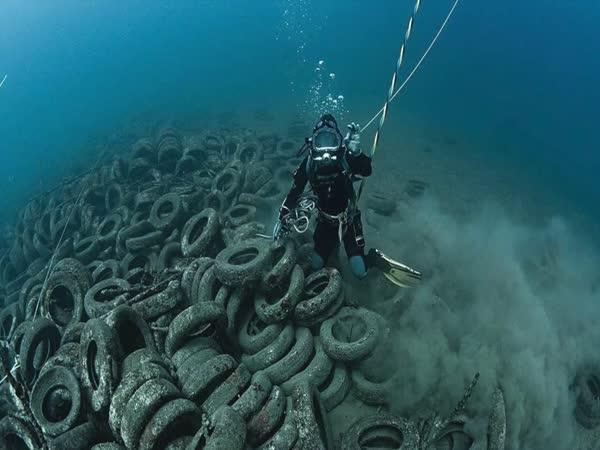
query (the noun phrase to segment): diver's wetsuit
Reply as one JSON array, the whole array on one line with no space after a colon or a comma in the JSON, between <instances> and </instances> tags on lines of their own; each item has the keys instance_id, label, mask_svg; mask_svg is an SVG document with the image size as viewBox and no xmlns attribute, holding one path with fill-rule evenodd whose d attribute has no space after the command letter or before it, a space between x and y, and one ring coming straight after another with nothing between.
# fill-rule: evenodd
<instances>
[{"instance_id":1,"label":"diver's wetsuit","mask_svg":"<svg viewBox=\"0 0 600 450\"><path fill-rule=\"evenodd\" d=\"M354 202L355 195L351 178L353 176L368 177L372 171L371 158L363 153L353 156L348 151L344 151L342 161L319 171L311 169L310 160L308 156L302 161L294 173L292 187L285 200L281 209L279 218L281 219L287 210L294 209L308 181L317 198L316 205L319 211L317 224L314 235L315 252L326 262L340 240L340 233L348 258L361 255L364 261L364 243L360 213L356 208Z\"/></svg>"}]
</instances>

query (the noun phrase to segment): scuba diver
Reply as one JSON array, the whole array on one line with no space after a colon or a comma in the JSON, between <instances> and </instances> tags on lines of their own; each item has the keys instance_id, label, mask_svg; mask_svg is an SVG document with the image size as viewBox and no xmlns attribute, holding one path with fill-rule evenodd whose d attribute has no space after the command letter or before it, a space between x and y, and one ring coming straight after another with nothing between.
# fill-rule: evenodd
<instances>
[{"instance_id":1,"label":"scuba diver","mask_svg":"<svg viewBox=\"0 0 600 450\"><path fill-rule=\"evenodd\" d=\"M314 233L314 251L311 256L311 265L314 271L323 267L340 242L343 243L352 273L359 279L366 277L368 270L373 267L380 269L389 280L398 286L407 287L416 284L422 275L417 271L388 257L374 247L366 255L361 216L353 183L371 175L372 170L371 157L363 153L360 146L360 127L354 123L348 125L348 134L343 137L332 114L324 114L315 126L311 137L305 139L305 143L299 151L298 156L308 152L295 171L291 188L280 209L278 220L274 227L273 238L276 240L292 232L289 219L298 216L295 212L301 202L305 188L308 182L316 198L314 204L318 213L316 227ZM305 215L306 227L308 226L308 219Z\"/></svg>"}]
</instances>

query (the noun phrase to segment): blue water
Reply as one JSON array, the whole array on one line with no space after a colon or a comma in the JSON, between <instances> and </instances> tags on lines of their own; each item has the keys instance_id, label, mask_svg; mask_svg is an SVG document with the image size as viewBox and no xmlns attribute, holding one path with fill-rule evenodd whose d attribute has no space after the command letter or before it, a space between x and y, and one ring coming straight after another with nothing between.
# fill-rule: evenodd
<instances>
[{"instance_id":1,"label":"blue water","mask_svg":"<svg viewBox=\"0 0 600 450\"><path fill-rule=\"evenodd\" d=\"M327 71L335 73L335 81L325 77L325 86L318 94L344 95L344 119L365 121L383 101L412 2L384 0L374 2L287 0L178 1L168 5L155 1L101 2L64 1L27 3L9 0L0 5L0 76L9 75L0 92L0 186L7 204L16 204L35 191L50 187L59 176L73 172L73 166L93 163L94 139L101 141L133 116L147 113L162 117L193 117L200 124L205 113L262 106L307 117L312 122L310 87L314 87L317 62L324 59ZM596 81L600 80L600 41L594 37L600 21L600 6L592 2L505 1L501 2L463 0L436 48L392 109L387 127L399 126L396 111L408 112L422 121L451 131L452 135L475 137L481 145L468 151L503 155L517 165L530 167L532 176L543 176L549 190L562 189L583 210L596 217L599 188L595 178L600 165L597 118L600 114L600 96ZM421 54L452 2L443 0L423 3L408 50L404 74Z\"/></svg>"}]
</instances>

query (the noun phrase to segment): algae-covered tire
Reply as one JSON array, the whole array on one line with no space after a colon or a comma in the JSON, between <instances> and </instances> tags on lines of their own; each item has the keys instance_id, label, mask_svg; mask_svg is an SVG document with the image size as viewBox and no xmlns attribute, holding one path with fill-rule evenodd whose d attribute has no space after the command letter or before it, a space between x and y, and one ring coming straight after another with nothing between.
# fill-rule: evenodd
<instances>
[{"instance_id":1,"label":"algae-covered tire","mask_svg":"<svg viewBox=\"0 0 600 450\"><path fill-rule=\"evenodd\" d=\"M363 402L370 405L384 405L389 404L392 390L392 377L384 380L372 380L366 377L362 371L358 370L351 370L351 377L354 396Z\"/></svg>"},{"instance_id":2,"label":"algae-covered tire","mask_svg":"<svg viewBox=\"0 0 600 450\"><path fill-rule=\"evenodd\" d=\"M219 218L216 210L210 208L206 208L198 214L191 217L184 226L182 232L181 246L183 255L187 257L192 256L197 257L206 256L209 252L211 246L217 237L219 229Z\"/></svg>"},{"instance_id":3,"label":"algae-covered tire","mask_svg":"<svg viewBox=\"0 0 600 450\"><path fill-rule=\"evenodd\" d=\"M153 364L139 366L136 370L124 373L122 378L115 391L110 403L108 418L108 423L114 436L121 437L121 424L127 403L133 394L147 381L153 379L165 379L169 381L173 381L169 374L165 370L164 368Z\"/></svg>"},{"instance_id":4,"label":"algae-covered tire","mask_svg":"<svg viewBox=\"0 0 600 450\"><path fill-rule=\"evenodd\" d=\"M184 215L183 205L179 196L175 193L168 193L156 200L151 209L149 217L149 221L156 230L170 230L178 226Z\"/></svg>"},{"instance_id":5,"label":"algae-covered tire","mask_svg":"<svg viewBox=\"0 0 600 450\"><path fill-rule=\"evenodd\" d=\"M293 421L293 410L290 414L291 419L286 421L274 434L271 438L256 450L269 450L273 449L282 450L291 450L297 448L296 444L298 440L298 430Z\"/></svg>"},{"instance_id":6,"label":"algae-covered tire","mask_svg":"<svg viewBox=\"0 0 600 450\"><path fill-rule=\"evenodd\" d=\"M241 415L230 407L225 405L219 408L209 419L208 427L202 426L193 438L189 445L188 450L220 450L222 449L241 450L245 448L246 430L246 425Z\"/></svg>"},{"instance_id":7,"label":"algae-covered tire","mask_svg":"<svg viewBox=\"0 0 600 450\"><path fill-rule=\"evenodd\" d=\"M81 288L85 292L90 288L91 284L91 277L89 272L85 265L79 261L73 258L64 258L57 262L54 267L53 272L68 272L75 275Z\"/></svg>"},{"instance_id":8,"label":"algae-covered tire","mask_svg":"<svg viewBox=\"0 0 600 450\"><path fill-rule=\"evenodd\" d=\"M207 361L199 367L197 376L189 379L185 380L182 386L182 392L188 398L198 404L202 404L214 388L222 382L234 371L237 366L236 362L230 355L224 354L215 357Z\"/></svg>"},{"instance_id":9,"label":"algae-covered tire","mask_svg":"<svg viewBox=\"0 0 600 450\"><path fill-rule=\"evenodd\" d=\"M122 188L118 183L113 183L107 187L104 199L105 207L107 211L114 211L123 206L123 201L125 196Z\"/></svg>"},{"instance_id":10,"label":"algae-covered tire","mask_svg":"<svg viewBox=\"0 0 600 450\"><path fill-rule=\"evenodd\" d=\"M6 339L12 336L17 326L18 326L22 319L23 314L19 308L19 304L15 302L8 305L4 307L0 313L0 338Z\"/></svg>"},{"instance_id":11,"label":"algae-covered tire","mask_svg":"<svg viewBox=\"0 0 600 450\"><path fill-rule=\"evenodd\" d=\"M214 259L206 257L198 259L198 266L193 276L191 287L189 293L189 299L191 304L199 302L206 300L201 297L202 293L203 287L205 275L214 265ZM189 282L186 282L190 287ZM181 287L185 289L184 285ZM214 271L213 274L214 277Z\"/></svg>"},{"instance_id":12,"label":"algae-covered tire","mask_svg":"<svg viewBox=\"0 0 600 450\"><path fill-rule=\"evenodd\" d=\"M600 423L600 406L597 399L600 395L600 373L596 370L587 369L578 374L575 381L575 385L577 390L577 397L575 411L575 418L579 424L588 429L596 428Z\"/></svg>"},{"instance_id":13,"label":"algae-covered tire","mask_svg":"<svg viewBox=\"0 0 600 450\"><path fill-rule=\"evenodd\" d=\"M125 240L125 245L128 251L133 253L137 253L161 244L164 240L164 235L161 229L154 231L150 231L140 236L132 237Z\"/></svg>"},{"instance_id":14,"label":"algae-covered tire","mask_svg":"<svg viewBox=\"0 0 600 450\"><path fill-rule=\"evenodd\" d=\"M280 334L284 326L282 323L266 324L262 322L256 313L250 308L242 322L238 334L238 343L245 354L254 354L261 350L274 341Z\"/></svg>"},{"instance_id":15,"label":"algae-covered tire","mask_svg":"<svg viewBox=\"0 0 600 450\"><path fill-rule=\"evenodd\" d=\"M180 396L180 394L176 386L169 381L164 379L159 378L149 380L139 387L130 398L126 405L121 423L121 436L125 445L129 448L137 448L139 443L139 439L144 430L145 426L162 405Z\"/></svg>"},{"instance_id":16,"label":"algae-covered tire","mask_svg":"<svg viewBox=\"0 0 600 450\"><path fill-rule=\"evenodd\" d=\"M194 303L194 293L195 295L194 287L197 288L199 281L209 267L213 265L214 261L212 258L200 257L190 263L183 272L181 279L181 288L190 303ZM194 280L197 284L194 286Z\"/></svg>"},{"instance_id":17,"label":"algae-covered tire","mask_svg":"<svg viewBox=\"0 0 600 450\"><path fill-rule=\"evenodd\" d=\"M227 208L229 204L229 200L225 198L223 192L217 190L213 190L207 194L204 199L204 208L209 208L214 210L219 214L224 212Z\"/></svg>"},{"instance_id":18,"label":"algae-covered tire","mask_svg":"<svg viewBox=\"0 0 600 450\"><path fill-rule=\"evenodd\" d=\"M228 226L236 228L251 222L255 220L257 212L257 208L255 206L243 204L238 203L227 210L224 214L224 223Z\"/></svg>"},{"instance_id":19,"label":"algae-covered tire","mask_svg":"<svg viewBox=\"0 0 600 450\"><path fill-rule=\"evenodd\" d=\"M375 414L361 419L356 422L342 435L341 448L351 450L358 450L366 448L385 447L385 448L410 449L417 448L419 444L419 436L417 428L413 421L397 416L386 414Z\"/></svg>"},{"instance_id":20,"label":"algae-covered tire","mask_svg":"<svg viewBox=\"0 0 600 450\"><path fill-rule=\"evenodd\" d=\"M198 368L208 361L220 355L222 353L218 349L212 346L207 346L204 348L196 347L180 365L176 366L176 375L179 382L182 386L198 375Z\"/></svg>"},{"instance_id":21,"label":"algae-covered tire","mask_svg":"<svg viewBox=\"0 0 600 450\"><path fill-rule=\"evenodd\" d=\"M272 389L272 384L264 372L260 371L252 375L251 383L246 389L232 405L232 409L236 410L247 422L256 413L260 410L261 406L265 403Z\"/></svg>"},{"instance_id":22,"label":"algae-covered tire","mask_svg":"<svg viewBox=\"0 0 600 450\"><path fill-rule=\"evenodd\" d=\"M23 337L20 356L21 369L24 380L29 384L33 381L45 362L55 353L60 344L60 333L56 325L51 320L44 318L40 318L33 321L29 330L27 330Z\"/></svg>"},{"instance_id":23,"label":"algae-covered tire","mask_svg":"<svg viewBox=\"0 0 600 450\"><path fill-rule=\"evenodd\" d=\"M269 438L269 439L257 448L257 450L267 450L271 449L286 450L290 450L300 448L297 446L299 435L296 422L296 418L292 400L288 397L286 401L285 415L281 424Z\"/></svg>"},{"instance_id":24,"label":"algae-covered tire","mask_svg":"<svg viewBox=\"0 0 600 450\"><path fill-rule=\"evenodd\" d=\"M120 361L121 353L115 334L107 324L99 319L91 319L86 324L82 332L80 346L80 356L82 368L82 384L90 404L95 412L99 412L105 409L109 404L113 393L119 381L119 371L118 362Z\"/></svg>"},{"instance_id":25,"label":"algae-covered tire","mask_svg":"<svg viewBox=\"0 0 600 450\"><path fill-rule=\"evenodd\" d=\"M253 372L263 370L271 366L285 356L290 350L294 344L295 330L291 324L287 324L283 329L279 335L269 344L254 354L242 354L241 361Z\"/></svg>"},{"instance_id":26,"label":"algae-covered tire","mask_svg":"<svg viewBox=\"0 0 600 450\"><path fill-rule=\"evenodd\" d=\"M121 372L123 375L128 372L138 370L139 367L150 365L155 365L164 368L167 374L169 370L169 366L167 362L161 354L155 350L144 347L136 350L131 353L124 358L121 367Z\"/></svg>"},{"instance_id":27,"label":"algae-covered tire","mask_svg":"<svg viewBox=\"0 0 600 450\"><path fill-rule=\"evenodd\" d=\"M221 349L218 343L214 339L202 337L194 337L183 345L180 349L175 352L171 358L171 360L174 366L179 369L185 362L189 358L197 352L202 350L211 349L221 354Z\"/></svg>"},{"instance_id":28,"label":"algae-covered tire","mask_svg":"<svg viewBox=\"0 0 600 450\"><path fill-rule=\"evenodd\" d=\"M85 325L85 322L77 322L71 324L64 329L60 345L62 346L68 343L75 343L79 344L80 340L81 334Z\"/></svg>"},{"instance_id":29,"label":"algae-covered tire","mask_svg":"<svg viewBox=\"0 0 600 450\"><path fill-rule=\"evenodd\" d=\"M242 142L238 145L234 154L234 159L241 161L244 165L248 165L254 163L263 159L263 147L261 143L254 140Z\"/></svg>"},{"instance_id":30,"label":"algae-covered tire","mask_svg":"<svg viewBox=\"0 0 600 450\"><path fill-rule=\"evenodd\" d=\"M126 450L126 447L122 445L115 442L102 442L104 443L95 444L92 448L91 446L91 450Z\"/></svg>"},{"instance_id":31,"label":"algae-covered tire","mask_svg":"<svg viewBox=\"0 0 600 450\"><path fill-rule=\"evenodd\" d=\"M334 363L325 352L320 340L315 337L315 350L309 363L304 369L281 384L281 388L288 394L292 392L294 386L301 383L307 383L312 388L316 388L326 381L333 369Z\"/></svg>"},{"instance_id":32,"label":"algae-covered tire","mask_svg":"<svg viewBox=\"0 0 600 450\"><path fill-rule=\"evenodd\" d=\"M271 253L268 241L261 239L251 239L228 247L221 251L217 256L215 260L215 273L217 277L224 285L231 286L237 286L250 282L260 280L266 268L270 263L271 259Z\"/></svg>"},{"instance_id":33,"label":"algae-covered tire","mask_svg":"<svg viewBox=\"0 0 600 450\"><path fill-rule=\"evenodd\" d=\"M256 293L254 305L256 313L262 322L269 324L283 321L291 315L302 294L304 286L304 272L297 264L292 271L287 282L287 289L281 291L277 290L271 290L271 292L266 292L262 290ZM285 285L282 281L278 286Z\"/></svg>"},{"instance_id":34,"label":"algae-covered tire","mask_svg":"<svg viewBox=\"0 0 600 450\"><path fill-rule=\"evenodd\" d=\"M92 272L92 277L93 283L97 283L104 280L112 278L119 278L121 270L120 263L116 260L112 259L99 262Z\"/></svg>"},{"instance_id":35,"label":"algae-covered tire","mask_svg":"<svg viewBox=\"0 0 600 450\"><path fill-rule=\"evenodd\" d=\"M116 240L117 234L121 228L123 224L122 217L118 214L110 214L104 218L98 227L97 234L97 238L100 245L101 246L113 245Z\"/></svg>"},{"instance_id":36,"label":"algae-covered tire","mask_svg":"<svg viewBox=\"0 0 600 450\"><path fill-rule=\"evenodd\" d=\"M396 204L393 197L389 197L384 194L380 192L373 192L368 195L366 203L368 208L373 209L377 213L384 216L389 216L394 212L396 208Z\"/></svg>"},{"instance_id":37,"label":"algae-covered tire","mask_svg":"<svg viewBox=\"0 0 600 450\"><path fill-rule=\"evenodd\" d=\"M10 450L14 449L25 450L36 450L41 448L42 444L39 440L35 431L26 421L12 415L5 415L0 421L0 448Z\"/></svg>"},{"instance_id":38,"label":"algae-covered tire","mask_svg":"<svg viewBox=\"0 0 600 450\"><path fill-rule=\"evenodd\" d=\"M319 387L321 399L326 410L330 411L340 404L346 397L352 385L351 378L348 369L341 363L337 363L332 370L328 377Z\"/></svg>"},{"instance_id":39,"label":"algae-covered tire","mask_svg":"<svg viewBox=\"0 0 600 450\"><path fill-rule=\"evenodd\" d=\"M80 240L75 243L73 250L75 258L85 264L89 263L96 259L101 249L100 243L96 236L90 236Z\"/></svg>"},{"instance_id":40,"label":"algae-covered tire","mask_svg":"<svg viewBox=\"0 0 600 450\"><path fill-rule=\"evenodd\" d=\"M181 249L181 244L177 241L172 242L167 242L162 248L159 254L157 262L157 272L161 273L167 270L167 269L177 267L180 262L183 258L183 255Z\"/></svg>"},{"instance_id":41,"label":"algae-covered tire","mask_svg":"<svg viewBox=\"0 0 600 450\"><path fill-rule=\"evenodd\" d=\"M126 280L115 278L111 278L97 283L88 290L84 298L84 308L89 317L96 318L108 313L121 304L126 300L125 292L130 289L130 285ZM116 293L121 291L122 294Z\"/></svg>"},{"instance_id":42,"label":"algae-covered tire","mask_svg":"<svg viewBox=\"0 0 600 450\"><path fill-rule=\"evenodd\" d=\"M60 346L56 353L46 361L39 373L40 378L46 371L58 366L67 368L73 371L79 381L81 377L80 352L79 343L71 342Z\"/></svg>"},{"instance_id":43,"label":"algae-covered tire","mask_svg":"<svg viewBox=\"0 0 600 450\"><path fill-rule=\"evenodd\" d=\"M158 256L150 251L140 252L135 254L129 253L125 254L121 261L121 271L123 274L127 273L136 268L140 268L151 272L156 270Z\"/></svg>"},{"instance_id":44,"label":"algae-covered tire","mask_svg":"<svg viewBox=\"0 0 600 450\"><path fill-rule=\"evenodd\" d=\"M31 324L31 320L25 320L18 325L15 329L11 337L11 343L16 354L20 354L21 350L21 344L24 336Z\"/></svg>"},{"instance_id":45,"label":"algae-covered tire","mask_svg":"<svg viewBox=\"0 0 600 450\"><path fill-rule=\"evenodd\" d=\"M361 360L371 354L377 345L379 338L379 322L376 314L364 308L358 308L344 307L335 316L323 322L320 328L320 336L326 353L335 361L349 362L353 362ZM358 336L353 333L356 329Z\"/></svg>"},{"instance_id":46,"label":"algae-covered tire","mask_svg":"<svg viewBox=\"0 0 600 450\"><path fill-rule=\"evenodd\" d=\"M295 330L295 341L292 347L286 355L265 369L265 372L273 384L280 384L288 380L302 369L312 357L314 349L314 340L311 332L306 328L300 327Z\"/></svg>"},{"instance_id":47,"label":"algae-covered tire","mask_svg":"<svg viewBox=\"0 0 600 450\"><path fill-rule=\"evenodd\" d=\"M213 182L212 188L214 190L222 192L224 196L227 200L231 200L238 192L241 185L241 178L239 172L231 168L226 168L217 174Z\"/></svg>"},{"instance_id":48,"label":"algae-covered tire","mask_svg":"<svg viewBox=\"0 0 600 450\"><path fill-rule=\"evenodd\" d=\"M305 281L303 297L298 303L294 311L294 319L299 325L306 326L313 326L332 316L339 308L343 299L343 289L341 276L337 269L326 267L308 276Z\"/></svg>"},{"instance_id":49,"label":"algae-covered tire","mask_svg":"<svg viewBox=\"0 0 600 450\"><path fill-rule=\"evenodd\" d=\"M192 303L205 302L214 302L219 290L224 286L216 276L214 265L209 266L203 274L197 273L197 276L194 281L192 299Z\"/></svg>"},{"instance_id":50,"label":"algae-covered tire","mask_svg":"<svg viewBox=\"0 0 600 450\"><path fill-rule=\"evenodd\" d=\"M141 301L134 303L131 307L145 320L152 321L167 313L181 305L183 301L183 294L180 288L180 282L172 279L164 290L149 297Z\"/></svg>"},{"instance_id":51,"label":"algae-covered tire","mask_svg":"<svg viewBox=\"0 0 600 450\"><path fill-rule=\"evenodd\" d=\"M100 442L105 441L108 437L106 432L95 423L91 421L88 421L71 429L68 431L58 436L48 443L48 450L62 450L66 449L73 450L88 450L96 444Z\"/></svg>"},{"instance_id":52,"label":"algae-covered tire","mask_svg":"<svg viewBox=\"0 0 600 450\"><path fill-rule=\"evenodd\" d=\"M35 384L31 393L31 410L37 422L41 427L44 433L50 436L57 436L71 429L79 418L82 411L82 402L81 387L78 380L71 370L65 367L55 366L41 374Z\"/></svg>"},{"instance_id":53,"label":"algae-covered tire","mask_svg":"<svg viewBox=\"0 0 600 450\"><path fill-rule=\"evenodd\" d=\"M197 336L206 337L211 337L220 330L225 329L227 322L226 313L222 306L209 302L203 302L191 306L180 313L174 318L169 327L165 342L165 351L168 357L172 357L177 350L188 340Z\"/></svg>"},{"instance_id":54,"label":"algae-covered tire","mask_svg":"<svg viewBox=\"0 0 600 450\"><path fill-rule=\"evenodd\" d=\"M264 404L258 412L254 414L247 424L247 441L252 447L256 447L262 444L266 441L277 431L277 427L283 422L286 408L286 397L282 390L277 386L273 386L268 398Z\"/></svg>"},{"instance_id":55,"label":"algae-covered tire","mask_svg":"<svg viewBox=\"0 0 600 450\"><path fill-rule=\"evenodd\" d=\"M219 386L214 389L202 404L202 409L210 415L212 415L219 407L233 403L244 391L249 386L252 376L244 364L240 364Z\"/></svg>"},{"instance_id":56,"label":"algae-covered tire","mask_svg":"<svg viewBox=\"0 0 600 450\"><path fill-rule=\"evenodd\" d=\"M123 357L125 357L138 349L145 348L152 350L156 350L154 340L150 328L145 320L135 311L130 306L122 305L114 309L106 316L104 320L114 332L119 344Z\"/></svg>"},{"instance_id":57,"label":"algae-covered tire","mask_svg":"<svg viewBox=\"0 0 600 450\"><path fill-rule=\"evenodd\" d=\"M306 383L295 386L290 396L294 414L294 421L298 430L298 440L299 448L311 448L328 449L333 448L332 436L326 412L322 404L320 396L317 390L312 388Z\"/></svg>"},{"instance_id":58,"label":"algae-covered tire","mask_svg":"<svg viewBox=\"0 0 600 450\"><path fill-rule=\"evenodd\" d=\"M202 413L194 403L186 399L179 398L170 401L165 404L158 410L147 424L139 440L139 450L159 450L165 448L167 443L181 436L193 436L202 423Z\"/></svg>"},{"instance_id":59,"label":"algae-covered tire","mask_svg":"<svg viewBox=\"0 0 600 450\"><path fill-rule=\"evenodd\" d=\"M283 283L284 281L296 266L297 256L297 251L295 242L291 239L279 239L271 244L272 246L272 258L273 264L272 266L265 275L261 283L261 287L263 290L268 291L274 287Z\"/></svg>"},{"instance_id":60,"label":"algae-covered tire","mask_svg":"<svg viewBox=\"0 0 600 450\"><path fill-rule=\"evenodd\" d=\"M60 327L65 327L72 323L80 322L84 317L84 297L85 293L82 289L75 275L67 272L54 272L48 278L45 291L42 297L42 312L48 316Z\"/></svg>"}]
</instances>

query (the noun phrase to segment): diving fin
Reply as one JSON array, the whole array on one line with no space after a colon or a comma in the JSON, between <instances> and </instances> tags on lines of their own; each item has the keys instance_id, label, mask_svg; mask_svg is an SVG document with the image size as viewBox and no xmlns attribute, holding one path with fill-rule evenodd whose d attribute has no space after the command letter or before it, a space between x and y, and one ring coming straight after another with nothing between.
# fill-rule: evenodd
<instances>
[{"instance_id":1,"label":"diving fin","mask_svg":"<svg viewBox=\"0 0 600 450\"><path fill-rule=\"evenodd\" d=\"M389 257L376 249L371 249L367 256L367 262L370 267L375 267L381 270L384 276L391 282L400 287L407 288L414 287L420 282L422 275L420 272Z\"/></svg>"}]
</instances>

